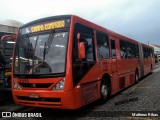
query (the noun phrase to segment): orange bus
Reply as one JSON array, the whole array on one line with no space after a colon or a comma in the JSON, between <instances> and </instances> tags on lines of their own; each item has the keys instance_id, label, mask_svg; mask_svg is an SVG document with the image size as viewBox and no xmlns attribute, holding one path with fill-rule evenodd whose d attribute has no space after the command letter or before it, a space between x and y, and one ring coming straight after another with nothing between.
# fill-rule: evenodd
<instances>
[{"instance_id":1,"label":"orange bus","mask_svg":"<svg viewBox=\"0 0 160 120\"><path fill-rule=\"evenodd\" d=\"M76 109L88 104L99 99L104 104L110 96L127 87L137 82L143 76L151 72L154 66L153 57L153 48L116 33L74 15L65 15L63 16L55 16L37 20L24 25L19 29L14 54L13 65L12 92L15 103L20 105L51 108L70 109Z\"/></svg>"},{"instance_id":2,"label":"orange bus","mask_svg":"<svg viewBox=\"0 0 160 120\"><path fill-rule=\"evenodd\" d=\"M0 81L1 79L1 88L6 89L8 89L8 87L11 91L11 71L12 61L12 57L14 46L15 41L16 37L16 35L15 34L11 34L9 35L5 35L1 37L1 50L2 54L4 57L5 64L1 64L0 67L1 65L1 74L2 72L1 76L2 75ZM2 77L3 75L4 77L3 79Z\"/></svg>"}]
</instances>

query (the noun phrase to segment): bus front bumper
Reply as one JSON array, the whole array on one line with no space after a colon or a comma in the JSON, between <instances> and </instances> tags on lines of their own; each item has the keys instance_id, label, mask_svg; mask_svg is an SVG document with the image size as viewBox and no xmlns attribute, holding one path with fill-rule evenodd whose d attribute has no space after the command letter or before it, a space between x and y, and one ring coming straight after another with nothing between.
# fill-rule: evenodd
<instances>
[{"instance_id":1,"label":"bus front bumper","mask_svg":"<svg viewBox=\"0 0 160 120\"><path fill-rule=\"evenodd\" d=\"M74 97L74 91L66 91L68 92L60 91L56 91L40 90L14 90L16 89L12 90L13 97L16 104L18 104L26 106L38 107L51 108L69 109L76 109L76 107Z\"/></svg>"}]
</instances>

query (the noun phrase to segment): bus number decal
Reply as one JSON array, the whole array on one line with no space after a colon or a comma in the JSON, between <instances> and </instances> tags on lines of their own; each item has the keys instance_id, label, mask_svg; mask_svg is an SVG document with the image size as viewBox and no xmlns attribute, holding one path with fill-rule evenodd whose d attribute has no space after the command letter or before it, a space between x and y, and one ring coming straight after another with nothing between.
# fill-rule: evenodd
<instances>
[{"instance_id":1,"label":"bus number decal","mask_svg":"<svg viewBox=\"0 0 160 120\"><path fill-rule=\"evenodd\" d=\"M23 79L19 79L19 83L29 83L29 80L25 78L21 78Z\"/></svg>"}]
</instances>

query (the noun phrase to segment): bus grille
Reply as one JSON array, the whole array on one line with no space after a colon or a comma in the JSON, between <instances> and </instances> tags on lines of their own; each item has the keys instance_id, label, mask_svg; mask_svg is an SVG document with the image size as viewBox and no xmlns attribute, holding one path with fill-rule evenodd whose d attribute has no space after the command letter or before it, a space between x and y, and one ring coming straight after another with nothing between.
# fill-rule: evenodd
<instances>
[{"instance_id":1,"label":"bus grille","mask_svg":"<svg viewBox=\"0 0 160 120\"><path fill-rule=\"evenodd\" d=\"M51 86L53 84L51 83L18 83L24 88L47 88Z\"/></svg>"},{"instance_id":2,"label":"bus grille","mask_svg":"<svg viewBox=\"0 0 160 120\"><path fill-rule=\"evenodd\" d=\"M32 98L24 96L18 96L16 97L20 100L35 101L46 102L61 102L61 98Z\"/></svg>"}]
</instances>

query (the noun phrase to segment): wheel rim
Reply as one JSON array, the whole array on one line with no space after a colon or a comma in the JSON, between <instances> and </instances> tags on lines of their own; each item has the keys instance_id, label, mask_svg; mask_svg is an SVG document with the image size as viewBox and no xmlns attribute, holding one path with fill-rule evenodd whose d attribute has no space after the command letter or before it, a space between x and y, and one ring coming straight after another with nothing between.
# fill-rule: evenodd
<instances>
[{"instance_id":1,"label":"wheel rim","mask_svg":"<svg viewBox=\"0 0 160 120\"><path fill-rule=\"evenodd\" d=\"M106 85L102 85L102 87L101 92L103 97L106 98L108 94L108 90Z\"/></svg>"}]
</instances>

